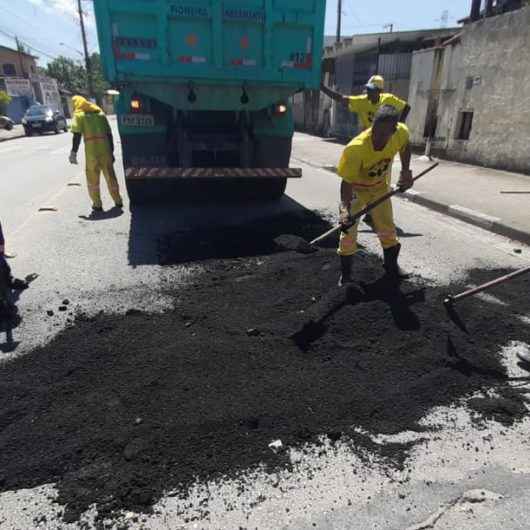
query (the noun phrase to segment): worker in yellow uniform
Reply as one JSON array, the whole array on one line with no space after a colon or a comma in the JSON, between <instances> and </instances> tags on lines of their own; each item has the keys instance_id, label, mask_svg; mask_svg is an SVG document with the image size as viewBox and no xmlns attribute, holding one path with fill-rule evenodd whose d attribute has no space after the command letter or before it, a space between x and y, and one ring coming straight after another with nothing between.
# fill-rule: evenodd
<instances>
[{"instance_id":1,"label":"worker in yellow uniform","mask_svg":"<svg viewBox=\"0 0 530 530\"><path fill-rule=\"evenodd\" d=\"M392 165L395 154L400 153L402 168L398 186L404 191L412 186L413 180L410 168L411 152L409 142L409 131L405 124L399 123L400 113L395 107L384 105L376 112L373 121L373 126L354 138L345 148L338 166L338 173L342 180L340 192L340 215L341 233L338 251L341 262L341 274L339 286L353 281L351 276L353 256L357 251L357 232L358 222L352 224L352 216L390 190ZM372 210L373 223L384 252L384 267L389 278L396 282L408 276L398 267L398 258L401 246L398 240L393 218L392 202L388 200Z\"/></svg>"},{"instance_id":2,"label":"worker in yellow uniform","mask_svg":"<svg viewBox=\"0 0 530 530\"><path fill-rule=\"evenodd\" d=\"M362 130L366 130L372 126L374 116L378 109L384 105L390 105L397 109L400 114L399 121L405 122L411 109L407 102L392 94L384 92L384 78L379 75L375 75L370 78L365 86L365 95L345 96L337 92L330 89L322 84L321 89L324 93L334 100L342 104L347 105L350 112L357 114L360 124ZM372 227L373 222L369 213L363 220Z\"/></svg>"},{"instance_id":3,"label":"worker in yellow uniform","mask_svg":"<svg viewBox=\"0 0 530 530\"><path fill-rule=\"evenodd\" d=\"M71 164L77 164L77 155L82 137L85 144L86 172L88 192L92 202L92 209L94 213L103 211L100 190L100 176L103 172L111 196L117 208L122 208L123 204L114 168L114 144L111 129L107 119L100 107L90 102L82 96L77 95L73 97L74 115L71 127L73 134L73 145L69 160Z\"/></svg>"}]
</instances>

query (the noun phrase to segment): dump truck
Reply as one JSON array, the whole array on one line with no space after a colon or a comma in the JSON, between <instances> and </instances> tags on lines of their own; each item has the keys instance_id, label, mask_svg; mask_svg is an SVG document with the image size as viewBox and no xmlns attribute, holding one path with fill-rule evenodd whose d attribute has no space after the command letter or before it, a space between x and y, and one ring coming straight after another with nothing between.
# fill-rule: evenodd
<instances>
[{"instance_id":1,"label":"dump truck","mask_svg":"<svg viewBox=\"0 0 530 530\"><path fill-rule=\"evenodd\" d=\"M201 189L209 182L227 189L231 186L249 190L257 197L271 199L283 196L288 178L301 177L301 170L289 167L294 129L291 99L296 92L320 87L325 9L325 0L94 0L95 13L104 74L111 86L118 92L117 113L127 189L132 203L168 197L186 188Z\"/></svg>"}]
</instances>

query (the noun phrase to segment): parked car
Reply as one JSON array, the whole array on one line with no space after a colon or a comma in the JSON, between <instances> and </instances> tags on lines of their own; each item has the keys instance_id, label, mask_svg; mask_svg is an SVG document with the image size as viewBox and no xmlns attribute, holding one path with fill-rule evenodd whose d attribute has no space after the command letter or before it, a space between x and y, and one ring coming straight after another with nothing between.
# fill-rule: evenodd
<instances>
[{"instance_id":1,"label":"parked car","mask_svg":"<svg viewBox=\"0 0 530 530\"><path fill-rule=\"evenodd\" d=\"M33 133L54 132L58 135L60 131L68 132L68 127L66 119L62 113L55 111L49 107L44 105L32 105L26 112L22 120L25 132L27 136L31 136Z\"/></svg>"},{"instance_id":2,"label":"parked car","mask_svg":"<svg viewBox=\"0 0 530 530\"><path fill-rule=\"evenodd\" d=\"M12 130L14 126L14 123L9 117L5 116L0 116L0 129L4 129L8 131Z\"/></svg>"}]
</instances>

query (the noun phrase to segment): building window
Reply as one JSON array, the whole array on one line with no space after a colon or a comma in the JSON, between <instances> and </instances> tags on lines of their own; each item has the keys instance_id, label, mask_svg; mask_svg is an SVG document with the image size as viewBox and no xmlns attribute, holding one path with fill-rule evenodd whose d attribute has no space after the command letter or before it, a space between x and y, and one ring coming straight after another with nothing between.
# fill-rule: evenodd
<instances>
[{"instance_id":1,"label":"building window","mask_svg":"<svg viewBox=\"0 0 530 530\"><path fill-rule=\"evenodd\" d=\"M473 120L473 112L460 112L459 125L457 132L457 140L469 140L472 128Z\"/></svg>"},{"instance_id":2,"label":"building window","mask_svg":"<svg viewBox=\"0 0 530 530\"><path fill-rule=\"evenodd\" d=\"M15 65L10 63L7 63L3 65L3 71L4 75L11 76L16 76L17 74L16 70Z\"/></svg>"}]
</instances>

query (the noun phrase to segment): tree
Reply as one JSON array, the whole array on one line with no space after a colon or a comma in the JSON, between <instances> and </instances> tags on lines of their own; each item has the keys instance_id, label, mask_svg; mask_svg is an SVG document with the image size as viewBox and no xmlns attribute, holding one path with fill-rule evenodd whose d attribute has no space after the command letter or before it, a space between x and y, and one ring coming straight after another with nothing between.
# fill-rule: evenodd
<instances>
[{"instance_id":1,"label":"tree","mask_svg":"<svg viewBox=\"0 0 530 530\"><path fill-rule=\"evenodd\" d=\"M87 85L86 70L81 64L77 63L71 59L60 55L59 57L48 63L45 71L46 75L57 80L60 86L74 93L87 93Z\"/></svg>"},{"instance_id":2,"label":"tree","mask_svg":"<svg viewBox=\"0 0 530 530\"><path fill-rule=\"evenodd\" d=\"M0 115L4 115L7 111L7 107L11 101L12 97L8 95L7 92L0 90Z\"/></svg>"},{"instance_id":3,"label":"tree","mask_svg":"<svg viewBox=\"0 0 530 530\"><path fill-rule=\"evenodd\" d=\"M99 104L102 100L105 93L110 87L109 83L105 79L103 73L103 68L101 62L100 53L93 53L90 58L91 67L92 73L93 85L96 99Z\"/></svg>"},{"instance_id":4,"label":"tree","mask_svg":"<svg viewBox=\"0 0 530 530\"><path fill-rule=\"evenodd\" d=\"M61 56L48 63L45 73L46 75L55 79L59 82L59 85L73 93L88 94L87 81L87 74L85 66L66 57ZM96 100L101 103L104 94L110 86L103 77L103 72L99 53L93 53L90 58L92 78Z\"/></svg>"}]
</instances>

